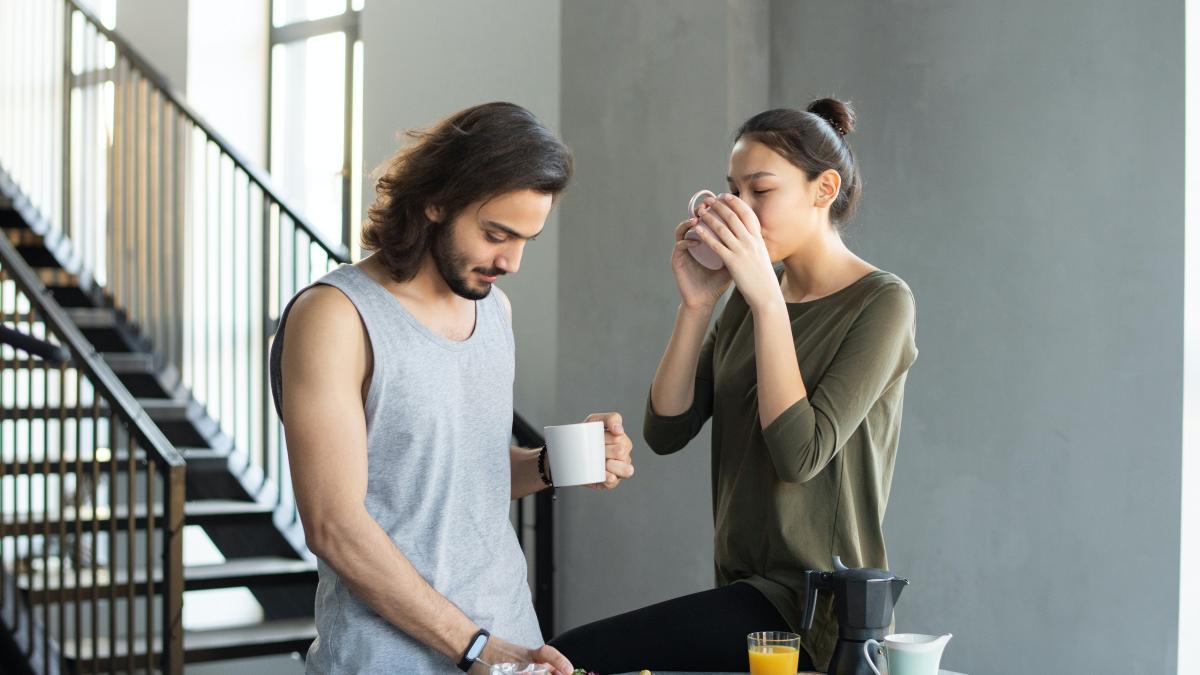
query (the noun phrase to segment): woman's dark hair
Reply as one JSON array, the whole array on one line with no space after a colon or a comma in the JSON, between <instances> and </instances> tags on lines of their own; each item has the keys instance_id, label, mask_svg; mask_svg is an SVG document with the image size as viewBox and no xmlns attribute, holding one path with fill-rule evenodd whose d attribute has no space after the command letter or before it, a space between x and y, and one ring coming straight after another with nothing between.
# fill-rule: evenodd
<instances>
[{"instance_id":1,"label":"woman's dark hair","mask_svg":"<svg viewBox=\"0 0 1200 675\"><path fill-rule=\"evenodd\" d=\"M833 169L839 173L842 182L839 194L830 207L830 219L834 225L841 225L852 219L862 192L862 178L855 158L845 136L854 130L855 116L850 104L831 98L822 98L811 103L805 111L791 108L782 108L765 111L750 118L735 133L734 142L744 137L763 143L804 171L809 180L813 180L826 170Z\"/></svg>"},{"instance_id":2,"label":"woman's dark hair","mask_svg":"<svg viewBox=\"0 0 1200 675\"><path fill-rule=\"evenodd\" d=\"M469 204L510 192L528 189L558 197L568 184L574 168L570 150L529 111L513 103L495 102L467 108L444 119L428 129L406 132L414 142L400 150L387 164L376 185L377 198L369 211L361 236L363 247L377 253L395 281L408 281L416 275L423 256L430 250L437 228L450 223ZM425 213L428 206L441 210L441 222L431 221Z\"/></svg>"}]
</instances>

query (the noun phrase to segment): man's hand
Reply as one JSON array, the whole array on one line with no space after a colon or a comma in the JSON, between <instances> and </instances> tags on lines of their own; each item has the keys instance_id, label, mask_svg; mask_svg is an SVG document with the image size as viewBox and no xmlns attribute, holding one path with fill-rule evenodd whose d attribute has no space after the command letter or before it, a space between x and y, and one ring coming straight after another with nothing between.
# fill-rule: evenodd
<instances>
[{"instance_id":1,"label":"man's hand","mask_svg":"<svg viewBox=\"0 0 1200 675\"><path fill-rule=\"evenodd\" d=\"M600 421L604 423L605 433L606 476L605 482L587 486L595 489L613 490L623 480L632 477L634 473L634 467L631 459L632 441L624 432L621 414L614 412L609 413L595 413L588 416L584 422Z\"/></svg>"},{"instance_id":2,"label":"man's hand","mask_svg":"<svg viewBox=\"0 0 1200 675\"><path fill-rule=\"evenodd\" d=\"M488 664L507 663L515 663L522 667L532 663L546 665L552 668L556 675L571 675L574 669L570 661L557 650L549 645L545 645L537 649L531 649L513 644L495 636L491 636L478 660ZM472 673L484 674L488 672L488 668L477 661L476 665L471 669Z\"/></svg>"}]
</instances>

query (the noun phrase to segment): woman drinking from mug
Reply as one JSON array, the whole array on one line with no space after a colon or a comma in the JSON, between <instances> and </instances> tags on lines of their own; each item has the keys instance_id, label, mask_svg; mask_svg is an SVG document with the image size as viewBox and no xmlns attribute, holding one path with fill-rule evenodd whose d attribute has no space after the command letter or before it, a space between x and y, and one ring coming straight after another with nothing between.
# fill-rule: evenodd
<instances>
[{"instance_id":1,"label":"woman drinking from mug","mask_svg":"<svg viewBox=\"0 0 1200 675\"><path fill-rule=\"evenodd\" d=\"M668 601L575 629L551 641L573 662L604 673L641 669L743 671L747 668L746 634L756 631L798 631L803 609L803 571L829 568L836 554L850 567L888 567L882 527L895 462L906 373L916 358L913 295L901 278L877 268L850 251L839 231L852 217L862 192L862 178L846 136L855 127L852 109L836 99L820 99L804 109L775 109L755 115L737 131L729 165L729 193L707 198L694 216L677 227L671 264L681 297L674 329L652 383L643 433L654 452L664 455L681 450L712 417L712 487L717 588ZM836 643L837 630L828 595L822 596L813 629L802 640L801 668L825 667ZM719 256L723 268L713 271L698 263L689 250L703 245ZM734 290L711 331L706 329L718 300L732 281ZM694 228L698 241L685 237Z\"/></svg>"}]
</instances>

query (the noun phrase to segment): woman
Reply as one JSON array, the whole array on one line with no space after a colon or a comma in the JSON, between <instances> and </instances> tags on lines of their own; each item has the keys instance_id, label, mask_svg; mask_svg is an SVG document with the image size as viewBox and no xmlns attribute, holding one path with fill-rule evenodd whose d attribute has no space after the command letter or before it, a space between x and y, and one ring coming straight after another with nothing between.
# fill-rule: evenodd
<instances>
[{"instance_id":1,"label":"woman","mask_svg":"<svg viewBox=\"0 0 1200 675\"><path fill-rule=\"evenodd\" d=\"M798 631L803 607L802 582L805 569L830 569L834 554L850 566L888 567L881 527L894 468L906 374L916 357L913 296L904 281L856 256L844 243L838 229L852 218L862 191L862 177L845 136L855 128L852 108L836 99L820 99L804 110L776 109L753 116L737 131L730 160L729 193L706 199L698 214L677 227L671 264L681 297L674 330L653 380L645 418L644 436L655 453L666 455L682 449L712 416L712 479L717 587L571 630L551 642L576 664L606 673L640 669L744 671L747 666L745 634L762 630ZM821 599L813 629L802 638L801 668L827 667L838 633L828 598ZM714 250L725 266L714 272L697 263L689 251L702 244ZM735 288L714 327L705 334L714 308L731 281ZM700 240L684 238L694 228Z\"/></svg>"}]
</instances>

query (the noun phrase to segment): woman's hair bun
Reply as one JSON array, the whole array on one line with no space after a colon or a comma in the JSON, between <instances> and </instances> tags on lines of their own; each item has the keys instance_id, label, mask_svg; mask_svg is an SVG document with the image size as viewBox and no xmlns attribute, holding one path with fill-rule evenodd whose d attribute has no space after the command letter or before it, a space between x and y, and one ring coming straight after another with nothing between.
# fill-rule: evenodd
<instances>
[{"instance_id":1,"label":"woman's hair bun","mask_svg":"<svg viewBox=\"0 0 1200 675\"><path fill-rule=\"evenodd\" d=\"M842 137L854 131L855 119L854 111L848 102L844 102L834 98L822 98L812 102L807 108L808 112L815 114L826 120Z\"/></svg>"}]
</instances>

